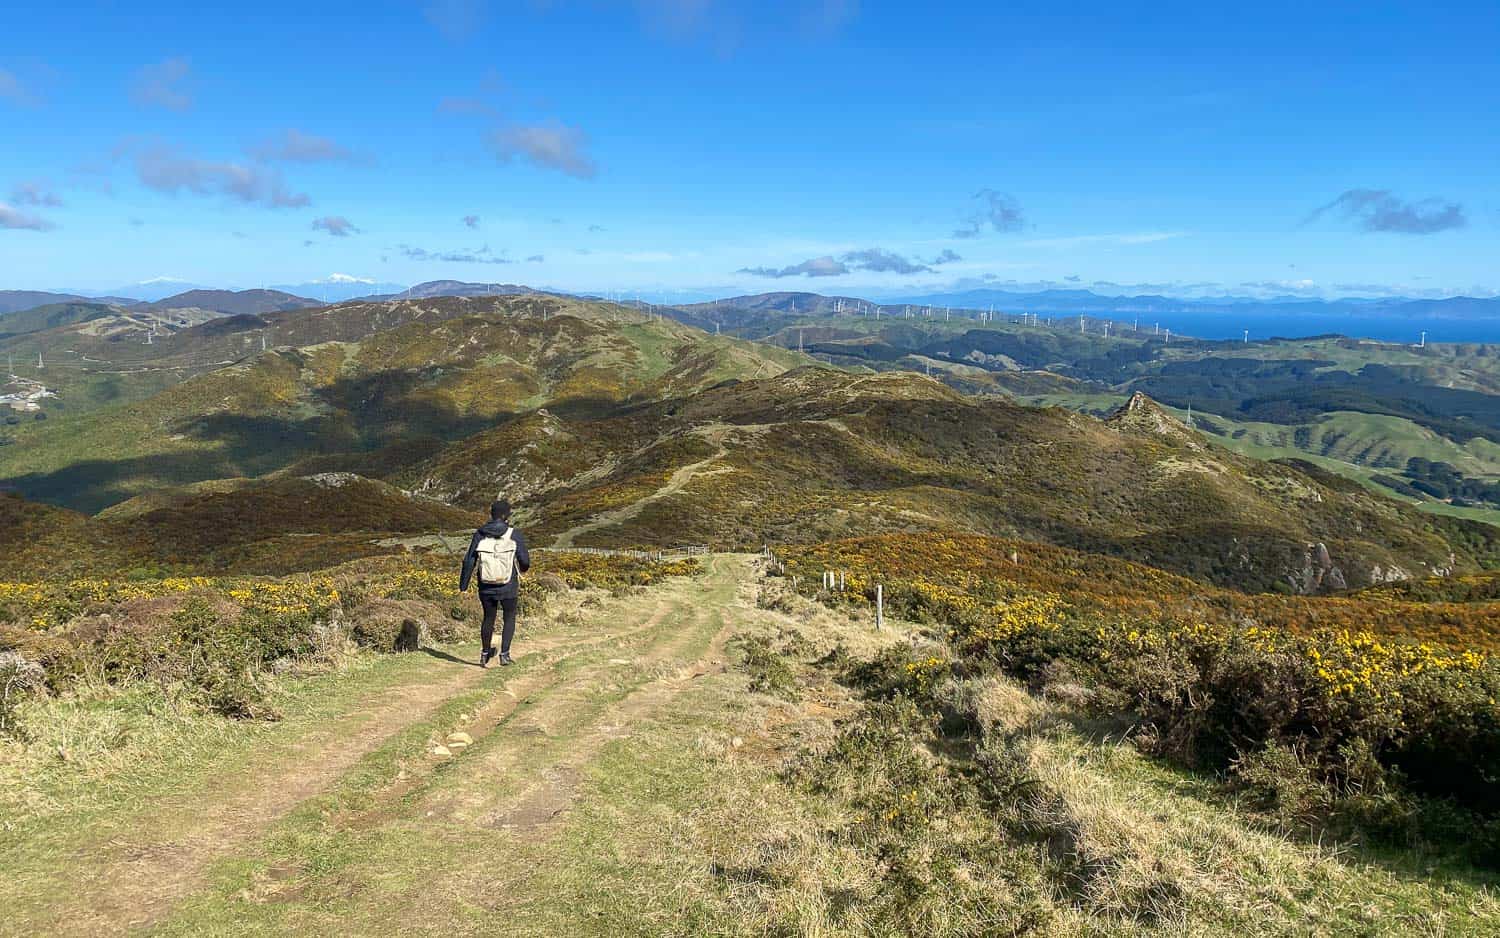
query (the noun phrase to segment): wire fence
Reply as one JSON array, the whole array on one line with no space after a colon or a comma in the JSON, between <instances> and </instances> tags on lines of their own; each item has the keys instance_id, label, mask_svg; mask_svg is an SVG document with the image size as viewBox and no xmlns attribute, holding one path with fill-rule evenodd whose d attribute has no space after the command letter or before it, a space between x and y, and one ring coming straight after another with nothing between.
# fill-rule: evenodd
<instances>
[{"instance_id":1,"label":"wire fence","mask_svg":"<svg viewBox=\"0 0 1500 938\"><path fill-rule=\"evenodd\" d=\"M792 591L800 595L802 590L801 577L797 575L789 575L785 564L778 556L770 544L766 544L761 553L768 574L784 577L789 580ZM820 588L812 594L815 599L821 596L848 592L850 588L847 570L825 570L822 574ZM863 593L874 607L874 624L876 629L881 629L885 626L884 587L883 583L875 582L867 585Z\"/></svg>"},{"instance_id":2,"label":"wire fence","mask_svg":"<svg viewBox=\"0 0 1500 938\"><path fill-rule=\"evenodd\" d=\"M701 556L709 553L709 547L702 545L690 545L653 551L583 547L550 547L533 549L538 553L570 553L612 557L623 557L650 562L663 562L670 558Z\"/></svg>"}]
</instances>

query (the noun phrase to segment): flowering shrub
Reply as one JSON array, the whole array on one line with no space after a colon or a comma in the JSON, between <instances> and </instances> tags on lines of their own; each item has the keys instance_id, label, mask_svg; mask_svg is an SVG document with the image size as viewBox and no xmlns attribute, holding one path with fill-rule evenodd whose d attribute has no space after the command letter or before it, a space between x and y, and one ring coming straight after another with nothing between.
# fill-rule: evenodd
<instances>
[{"instance_id":1,"label":"flowering shrub","mask_svg":"<svg viewBox=\"0 0 1500 938\"><path fill-rule=\"evenodd\" d=\"M1156 752L1222 771L1238 758L1274 746L1293 747L1327 783L1338 785L1351 771L1346 752L1371 752L1383 766L1399 770L1415 788L1482 808L1500 805L1500 661L1485 652L1500 612L1489 604L1426 604L1377 596L1322 598L1237 595L1134 564L1039 545L956 535L925 538L875 537L780 550L787 573L816 586L823 570L846 570L849 590L819 593L829 603L868 604L881 583L889 613L937 626L955 652L972 663L995 665L1038 686L1058 662L1096 687L1099 705L1134 715L1145 729L1141 737ZM1449 634L1474 634L1477 646L1464 647ZM1356 617L1368 613L1376 628L1359 628ZM1402 635L1398 625L1405 613L1413 634Z\"/></svg>"},{"instance_id":2,"label":"flowering shrub","mask_svg":"<svg viewBox=\"0 0 1500 938\"><path fill-rule=\"evenodd\" d=\"M362 560L313 575L301 574L279 577L174 577L121 580L83 578L44 583L0 582L0 655L16 649L41 667L47 684L57 690L87 674L115 683L149 680L171 686L211 710L235 717L273 716L265 695L265 673L313 655L333 636L352 638L358 644L390 651L388 628L413 615L440 637L451 637L455 621L477 612L478 603L465 603L458 593L458 567L451 556L414 554ZM696 560L657 564L628 557L540 553L532 575L523 579L523 592L532 603L545 603L547 590L536 581L549 573L575 587L647 585L667 576L693 574L702 569Z\"/></svg>"}]
</instances>

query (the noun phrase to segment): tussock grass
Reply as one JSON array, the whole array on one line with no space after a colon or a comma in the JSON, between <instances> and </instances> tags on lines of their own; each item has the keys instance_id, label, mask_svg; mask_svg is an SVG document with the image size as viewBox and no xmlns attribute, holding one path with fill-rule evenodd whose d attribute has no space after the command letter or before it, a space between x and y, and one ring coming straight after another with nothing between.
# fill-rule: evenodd
<instances>
[{"instance_id":1,"label":"tussock grass","mask_svg":"<svg viewBox=\"0 0 1500 938\"><path fill-rule=\"evenodd\" d=\"M933 667L934 647L903 641L838 672L864 689L867 701L840 731L796 755L768 797L797 805L795 810L768 811L776 819L753 844L742 845L715 868L742 916L737 933L971 935L1478 933L1500 926L1500 906L1489 880L1460 865L1317 843L1278 834L1225 796L1217 782L1165 766L1142 754L1132 742L1081 716L1064 701L1039 698L1005 676L955 674L947 661Z\"/></svg>"}]
</instances>

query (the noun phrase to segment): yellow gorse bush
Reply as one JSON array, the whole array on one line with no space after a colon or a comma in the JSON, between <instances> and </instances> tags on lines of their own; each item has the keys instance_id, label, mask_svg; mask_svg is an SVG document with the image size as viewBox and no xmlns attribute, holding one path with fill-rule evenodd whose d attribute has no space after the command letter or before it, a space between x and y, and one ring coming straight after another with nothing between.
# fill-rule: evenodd
<instances>
[{"instance_id":1,"label":"yellow gorse bush","mask_svg":"<svg viewBox=\"0 0 1500 938\"><path fill-rule=\"evenodd\" d=\"M375 559L356 567L316 574L275 577L215 577L195 576L136 579L81 578L48 583L0 581L0 624L17 624L35 630L55 629L84 613L106 610L125 602L204 591L213 592L252 613L277 619L324 618L348 600L356 604L360 598L378 598L438 600L457 597L458 572L452 558L417 555ZM700 563L693 559L656 563L625 556L539 553L532 573L552 572L573 587L647 585L669 576L693 575L701 571Z\"/></svg>"},{"instance_id":2,"label":"yellow gorse bush","mask_svg":"<svg viewBox=\"0 0 1500 938\"><path fill-rule=\"evenodd\" d=\"M183 593L213 585L214 580L203 577L170 577L148 580L113 580L101 578L82 578L52 583L0 582L0 621L11 620L21 621L36 629L47 629L63 623L90 606L116 603Z\"/></svg>"},{"instance_id":3,"label":"yellow gorse bush","mask_svg":"<svg viewBox=\"0 0 1500 938\"><path fill-rule=\"evenodd\" d=\"M830 602L871 603L875 584L882 584L890 612L940 624L960 647L1004 649L1026 636L1076 634L1102 661L1167 648L1227 649L1234 645L1263 655L1281 655L1305 661L1325 697L1351 705L1400 709L1398 687L1409 678L1433 672L1460 684L1493 662L1486 651L1351 627L1330 627L1369 613L1382 621L1393 616L1390 599L1248 596L1228 593L1149 568L1038 545L980 537L935 535L914 541L908 536L882 536L779 549L787 573L817 587L824 569L845 572L846 590L825 595ZM1443 603L1441 609L1425 612L1437 635L1445 635L1465 608ZM1473 609L1482 618L1494 610Z\"/></svg>"},{"instance_id":4,"label":"yellow gorse bush","mask_svg":"<svg viewBox=\"0 0 1500 938\"><path fill-rule=\"evenodd\" d=\"M930 656L920 660L907 663L904 669L910 680L917 690L923 693L930 692L936 684L948 670L948 664L944 659L934 656Z\"/></svg>"}]
</instances>

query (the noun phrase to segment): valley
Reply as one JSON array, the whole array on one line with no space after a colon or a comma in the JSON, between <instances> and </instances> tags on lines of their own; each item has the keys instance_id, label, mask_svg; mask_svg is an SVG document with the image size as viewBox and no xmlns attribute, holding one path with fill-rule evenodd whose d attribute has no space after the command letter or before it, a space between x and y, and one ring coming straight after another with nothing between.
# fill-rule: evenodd
<instances>
[{"instance_id":1,"label":"valley","mask_svg":"<svg viewBox=\"0 0 1500 938\"><path fill-rule=\"evenodd\" d=\"M1059 405L1103 417L1123 404L1134 391L1144 391L1185 420L1196 413L1196 429L1220 435L1226 446L1262 458L1310 458L1325 468L1436 513L1500 522L1500 502L1449 497L1382 484L1375 476L1404 481L1412 458L1442 462L1480 486L1500 480L1500 464L1493 454L1500 418L1493 409L1496 390L1495 347L1482 344L1401 344L1335 336L1289 339L1209 341L1162 332L1149 308L1126 319L1111 319L1103 312L1059 316L1056 303L1041 303L1044 313L920 305L882 305L808 294L768 294L677 308L671 314L699 326L805 351L819 359L839 366L911 370L931 374L967 393L1004 395L1034 405Z\"/></svg>"},{"instance_id":2,"label":"valley","mask_svg":"<svg viewBox=\"0 0 1500 938\"><path fill-rule=\"evenodd\" d=\"M1087 933L1222 932L1318 920L1333 934L1395 917L1465 931L1500 920L1491 896L1500 823L1491 812L1500 671L1500 530L1453 494L1491 475L1484 355L1473 349L1393 349L1328 338L1244 346L1069 331L1039 323L874 321L835 298L832 316L746 303L743 318L531 292L367 300L150 323L143 311L33 318L7 349L49 348L45 381L16 375L27 404L0 447L0 671L10 690L0 717L0 771L11 816L0 842L12 878L3 933L103 934L123 920L145 934L284 933L350 922L464 934L506 928L589 933L688 921L708 930L960 934L995 928ZM502 494L536 548L537 568L524 582L520 668L495 676L471 664L475 604L454 592L458 544ZM1290 417L1247 390L1304 388L1318 374L1342 391L1333 410L1292 394ZM517 885L504 896L468 898L464 885L501 865ZM80 851L96 888L80 903L65 888Z\"/></svg>"}]
</instances>

